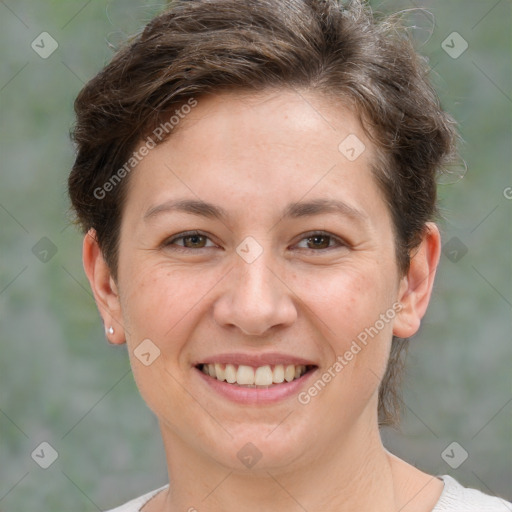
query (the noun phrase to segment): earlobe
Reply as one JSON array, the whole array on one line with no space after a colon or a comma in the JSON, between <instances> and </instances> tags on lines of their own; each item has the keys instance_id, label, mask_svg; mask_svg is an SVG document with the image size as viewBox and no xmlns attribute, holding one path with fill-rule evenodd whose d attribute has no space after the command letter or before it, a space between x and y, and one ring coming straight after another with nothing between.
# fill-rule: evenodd
<instances>
[{"instance_id":1,"label":"earlobe","mask_svg":"<svg viewBox=\"0 0 512 512\"><path fill-rule=\"evenodd\" d=\"M419 328L422 319L426 312L433 288L435 274L440 257L441 243L439 229L434 223L429 222L426 225L422 240L419 246L411 257L409 269L401 281L398 299L403 307L396 319L394 324L393 335L402 338L408 338L414 335Z\"/></svg>"},{"instance_id":2,"label":"earlobe","mask_svg":"<svg viewBox=\"0 0 512 512\"><path fill-rule=\"evenodd\" d=\"M109 342L115 344L121 344L125 342L125 333L122 321L122 317L120 303L117 286L98 244L95 230L91 228L85 236L83 243L83 261L84 269L90 284L98 308L105 327L105 334Z\"/></svg>"}]
</instances>

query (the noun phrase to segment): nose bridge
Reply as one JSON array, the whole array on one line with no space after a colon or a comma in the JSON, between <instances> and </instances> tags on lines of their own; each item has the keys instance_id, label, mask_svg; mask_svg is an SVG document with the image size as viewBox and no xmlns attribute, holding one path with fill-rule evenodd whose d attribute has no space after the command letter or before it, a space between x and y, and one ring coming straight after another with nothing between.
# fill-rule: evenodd
<instances>
[{"instance_id":1,"label":"nose bridge","mask_svg":"<svg viewBox=\"0 0 512 512\"><path fill-rule=\"evenodd\" d=\"M270 258L262 255L251 263L245 262L240 263L241 270L238 276L238 283L236 286L236 292L240 299L249 304L254 301L263 305L272 303L276 299L279 292L276 288L277 283L274 281L278 280L270 269Z\"/></svg>"},{"instance_id":2,"label":"nose bridge","mask_svg":"<svg viewBox=\"0 0 512 512\"><path fill-rule=\"evenodd\" d=\"M275 260L270 249L261 249L257 255L250 241L248 247L241 243L237 251L234 272L230 273L230 281L223 295L219 299L215 309L216 320L222 325L235 325L246 334L258 335L262 334L274 326L291 324L297 316L290 292L276 275Z\"/></svg>"}]
</instances>

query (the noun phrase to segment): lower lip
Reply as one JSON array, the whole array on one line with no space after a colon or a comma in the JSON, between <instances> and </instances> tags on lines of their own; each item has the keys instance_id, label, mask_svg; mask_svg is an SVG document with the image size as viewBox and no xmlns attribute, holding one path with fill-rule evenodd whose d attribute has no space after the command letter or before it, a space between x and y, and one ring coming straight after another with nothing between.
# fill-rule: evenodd
<instances>
[{"instance_id":1,"label":"lower lip","mask_svg":"<svg viewBox=\"0 0 512 512\"><path fill-rule=\"evenodd\" d=\"M309 371L299 378L289 382L284 382L280 384L275 384L267 388L250 388L228 383L224 381L220 381L207 375L195 367L194 369L205 383L221 395L237 403L250 404L269 404L278 402L292 396L296 396L301 388L305 385L316 372L318 368Z\"/></svg>"}]
</instances>

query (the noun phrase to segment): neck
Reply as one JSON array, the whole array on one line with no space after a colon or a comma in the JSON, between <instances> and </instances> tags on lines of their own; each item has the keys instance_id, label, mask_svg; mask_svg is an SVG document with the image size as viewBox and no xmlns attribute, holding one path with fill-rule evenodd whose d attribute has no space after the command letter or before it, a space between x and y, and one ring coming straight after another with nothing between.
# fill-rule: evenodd
<instances>
[{"instance_id":1,"label":"neck","mask_svg":"<svg viewBox=\"0 0 512 512\"><path fill-rule=\"evenodd\" d=\"M391 459L382 444L377 422L361 418L359 424L355 424L352 429L328 443L323 443L322 448L306 461L298 459L285 467L255 467L243 472L238 469L223 466L175 436L170 429L162 428L171 485L166 495L162 497L162 506L156 510L167 512L183 511L220 512L232 511L245 512L269 511L292 512L303 510L310 512L350 511L389 512L397 510L398 497Z\"/></svg>"}]
</instances>

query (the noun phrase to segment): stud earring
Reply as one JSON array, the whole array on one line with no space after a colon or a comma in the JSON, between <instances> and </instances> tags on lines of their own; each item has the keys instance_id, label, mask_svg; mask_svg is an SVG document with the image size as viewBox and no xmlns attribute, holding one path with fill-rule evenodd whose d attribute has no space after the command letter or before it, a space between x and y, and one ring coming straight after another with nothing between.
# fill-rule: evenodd
<instances>
[{"instance_id":1,"label":"stud earring","mask_svg":"<svg viewBox=\"0 0 512 512\"><path fill-rule=\"evenodd\" d=\"M114 330L112 326L110 326L107 331L110 335L114 334Z\"/></svg>"}]
</instances>

